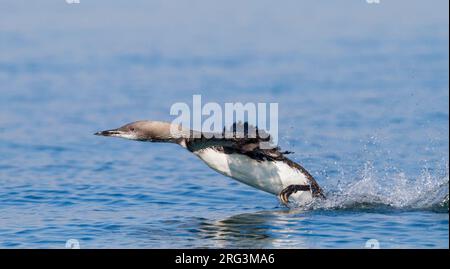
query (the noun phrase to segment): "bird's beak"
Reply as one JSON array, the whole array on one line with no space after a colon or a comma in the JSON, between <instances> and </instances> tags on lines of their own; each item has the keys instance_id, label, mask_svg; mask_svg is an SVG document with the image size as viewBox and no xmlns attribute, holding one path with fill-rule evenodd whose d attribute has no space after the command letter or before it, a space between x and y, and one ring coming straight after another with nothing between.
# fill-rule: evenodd
<instances>
[{"instance_id":1,"label":"bird's beak","mask_svg":"<svg viewBox=\"0 0 450 269\"><path fill-rule=\"evenodd\" d=\"M123 132L120 131L116 129L112 129L114 130L107 130L94 133L94 135L103 136L118 136L122 134Z\"/></svg>"}]
</instances>

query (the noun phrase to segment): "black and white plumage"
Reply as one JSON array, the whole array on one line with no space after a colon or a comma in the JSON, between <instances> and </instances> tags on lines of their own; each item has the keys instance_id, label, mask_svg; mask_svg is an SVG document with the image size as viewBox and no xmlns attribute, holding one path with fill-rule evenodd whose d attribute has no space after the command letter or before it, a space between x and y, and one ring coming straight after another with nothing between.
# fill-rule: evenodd
<instances>
[{"instance_id":1,"label":"black and white plumage","mask_svg":"<svg viewBox=\"0 0 450 269\"><path fill-rule=\"evenodd\" d=\"M278 196L283 204L289 203L289 197L293 197L296 202L302 205L311 203L315 197L324 198L323 192L311 174L300 165L285 156L288 152L282 152L278 147L272 148L264 148L259 145L264 142L270 142L270 136L254 127L247 124L234 124L228 132L224 129L221 135L213 135L209 133L200 133L189 130L184 130L167 122L149 121L139 121L128 124L117 129L99 132L95 135L119 137L134 140L156 142L166 142L177 143L197 156L206 163L209 167L218 172L253 187ZM252 136L248 134L257 134Z\"/></svg>"}]
</instances>

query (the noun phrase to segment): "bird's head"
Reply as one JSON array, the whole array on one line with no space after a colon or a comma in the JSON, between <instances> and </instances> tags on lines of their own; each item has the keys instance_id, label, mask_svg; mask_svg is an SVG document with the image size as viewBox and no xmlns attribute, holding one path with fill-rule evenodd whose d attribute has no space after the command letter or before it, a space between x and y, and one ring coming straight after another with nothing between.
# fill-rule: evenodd
<instances>
[{"instance_id":1,"label":"bird's head","mask_svg":"<svg viewBox=\"0 0 450 269\"><path fill-rule=\"evenodd\" d=\"M95 135L113 137L118 137L132 140L154 142L175 142L182 137L181 131L181 127L166 122L154 121L137 121L125 125L116 129L102 131L95 133Z\"/></svg>"}]
</instances>

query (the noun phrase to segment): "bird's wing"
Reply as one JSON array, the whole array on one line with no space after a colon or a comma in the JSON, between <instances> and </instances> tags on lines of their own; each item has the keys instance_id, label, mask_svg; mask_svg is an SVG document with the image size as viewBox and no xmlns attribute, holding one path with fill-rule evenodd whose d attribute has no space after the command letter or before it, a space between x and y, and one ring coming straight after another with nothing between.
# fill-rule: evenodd
<instances>
[{"instance_id":1,"label":"bird's wing","mask_svg":"<svg viewBox=\"0 0 450 269\"><path fill-rule=\"evenodd\" d=\"M217 150L222 150L227 153L231 153L235 152L251 156L253 158L260 160L269 159L274 160L283 158L283 153L286 154L291 152L281 152L279 147L267 147L261 148L260 144L264 142L267 143L271 143L271 136L263 130L260 130L256 127L250 125L247 123L234 123L229 130L223 129L223 133L216 135L209 133L192 132L191 137L186 139L186 143L189 150L194 151L213 147Z\"/></svg>"}]
</instances>

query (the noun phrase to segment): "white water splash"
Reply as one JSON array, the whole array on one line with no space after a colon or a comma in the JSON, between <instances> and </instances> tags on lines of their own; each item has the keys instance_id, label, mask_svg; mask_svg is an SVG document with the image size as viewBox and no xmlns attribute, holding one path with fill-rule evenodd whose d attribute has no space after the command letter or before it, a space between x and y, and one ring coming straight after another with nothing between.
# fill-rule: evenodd
<instances>
[{"instance_id":1,"label":"white water splash","mask_svg":"<svg viewBox=\"0 0 450 269\"><path fill-rule=\"evenodd\" d=\"M373 209L382 208L405 209L418 210L416 209L448 211L449 189L449 174L448 163L444 175L432 175L428 169L424 169L420 175L415 178L409 178L402 172L384 177L379 177L370 162L367 162L361 174L360 179L355 182L349 183L344 186L338 186L338 190L327 192L327 200L317 200L309 206L309 209Z\"/></svg>"}]
</instances>

